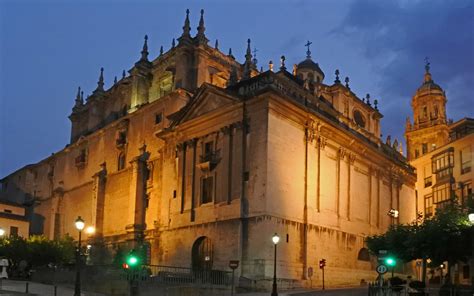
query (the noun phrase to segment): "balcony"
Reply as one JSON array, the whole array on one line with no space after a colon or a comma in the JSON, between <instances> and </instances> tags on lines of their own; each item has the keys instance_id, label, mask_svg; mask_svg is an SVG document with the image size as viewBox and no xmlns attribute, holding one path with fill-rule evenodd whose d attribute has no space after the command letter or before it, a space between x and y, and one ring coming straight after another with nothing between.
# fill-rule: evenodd
<instances>
[{"instance_id":1,"label":"balcony","mask_svg":"<svg viewBox=\"0 0 474 296\"><path fill-rule=\"evenodd\" d=\"M218 151L212 151L200 156L200 160L198 165L197 166L203 171L211 171L214 169L218 162L219 161L218 156Z\"/></svg>"}]
</instances>

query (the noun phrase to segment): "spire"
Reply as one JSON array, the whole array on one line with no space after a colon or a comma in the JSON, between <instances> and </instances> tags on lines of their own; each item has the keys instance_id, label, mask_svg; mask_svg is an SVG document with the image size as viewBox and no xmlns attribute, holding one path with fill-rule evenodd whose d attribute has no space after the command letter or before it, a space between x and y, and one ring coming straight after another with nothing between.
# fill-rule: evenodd
<instances>
[{"instance_id":1,"label":"spire","mask_svg":"<svg viewBox=\"0 0 474 296\"><path fill-rule=\"evenodd\" d=\"M251 42L250 37L247 41L247 48L245 58L246 59L245 63L248 64L246 63L250 64L252 61L251 46Z\"/></svg>"},{"instance_id":2,"label":"spire","mask_svg":"<svg viewBox=\"0 0 474 296\"><path fill-rule=\"evenodd\" d=\"M75 101L75 107L79 107L83 105L83 100L81 94L81 87L78 87L78 89Z\"/></svg>"},{"instance_id":3,"label":"spire","mask_svg":"<svg viewBox=\"0 0 474 296\"><path fill-rule=\"evenodd\" d=\"M204 16L204 9L201 9L200 13L201 13L199 24L198 28L197 26L197 32L198 30L196 37L198 44L207 44L208 40L205 35Z\"/></svg>"},{"instance_id":4,"label":"spire","mask_svg":"<svg viewBox=\"0 0 474 296\"><path fill-rule=\"evenodd\" d=\"M219 50L218 49L219 45L218 43L218 39L216 39L215 44L215 49Z\"/></svg>"},{"instance_id":5,"label":"spire","mask_svg":"<svg viewBox=\"0 0 474 296\"><path fill-rule=\"evenodd\" d=\"M163 55L164 50L162 45L160 48L160 56Z\"/></svg>"},{"instance_id":6,"label":"spire","mask_svg":"<svg viewBox=\"0 0 474 296\"><path fill-rule=\"evenodd\" d=\"M114 84L117 84L117 76L115 76L114 79Z\"/></svg>"},{"instance_id":7,"label":"spire","mask_svg":"<svg viewBox=\"0 0 474 296\"><path fill-rule=\"evenodd\" d=\"M249 79L251 76L251 71L254 66L252 63L251 45L251 41L249 38L247 41L247 48L245 58L244 68L243 79Z\"/></svg>"},{"instance_id":8,"label":"spire","mask_svg":"<svg viewBox=\"0 0 474 296\"><path fill-rule=\"evenodd\" d=\"M313 43L308 40L306 44L305 45L307 48L306 55L308 56L305 56L309 59L311 59L311 56L310 45Z\"/></svg>"},{"instance_id":9,"label":"spire","mask_svg":"<svg viewBox=\"0 0 474 296\"><path fill-rule=\"evenodd\" d=\"M337 84L341 83L340 82L339 75L340 73L338 69L336 69L335 72L336 78L334 82Z\"/></svg>"},{"instance_id":10,"label":"spire","mask_svg":"<svg viewBox=\"0 0 474 296\"><path fill-rule=\"evenodd\" d=\"M95 93L99 92L103 92L104 90L104 78L103 76L104 68L102 67L101 66L99 79L97 83L98 85L95 91L93 92Z\"/></svg>"},{"instance_id":11,"label":"spire","mask_svg":"<svg viewBox=\"0 0 474 296\"><path fill-rule=\"evenodd\" d=\"M430 63L428 57L426 57L425 60L425 70L424 81L425 83L430 82L432 81L432 77L430 71Z\"/></svg>"},{"instance_id":12,"label":"spire","mask_svg":"<svg viewBox=\"0 0 474 296\"><path fill-rule=\"evenodd\" d=\"M141 53L141 60L148 61L148 44L147 46L148 37L146 34L144 38L144 43Z\"/></svg>"},{"instance_id":13,"label":"spire","mask_svg":"<svg viewBox=\"0 0 474 296\"><path fill-rule=\"evenodd\" d=\"M172 48L176 47L175 46L175 38L173 38L172 41Z\"/></svg>"},{"instance_id":14,"label":"spire","mask_svg":"<svg viewBox=\"0 0 474 296\"><path fill-rule=\"evenodd\" d=\"M189 9L187 9L186 12L186 16L183 28L183 32L181 38L190 38L190 33L191 27L190 29L189 13Z\"/></svg>"}]
</instances>

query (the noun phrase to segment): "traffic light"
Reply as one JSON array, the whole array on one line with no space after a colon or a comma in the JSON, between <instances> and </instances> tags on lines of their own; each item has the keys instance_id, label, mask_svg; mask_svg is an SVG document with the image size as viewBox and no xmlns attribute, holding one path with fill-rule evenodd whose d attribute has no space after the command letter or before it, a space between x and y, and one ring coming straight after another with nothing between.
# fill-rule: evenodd
<instances>
[{"instance_id":1,"label":"traffic light","mask_svg":"<svg viewBox=\"0 0 474 296\"><path fill-rule=\"evenodd\" d=\"M325 267L326 263L326 259L321 259L319 262L319 268L322 269Z\"/></svg>"},{"instance_id":2,"label":"traffic light","mask_svg":"<svg viewBox=\"0 0 474 296\"><path fill-rule=\"evenodd\" d=\"M396 261L394 257L386 257L384 261L386 265L392 267L396 265Z\"/></svg>"}]
</instances>

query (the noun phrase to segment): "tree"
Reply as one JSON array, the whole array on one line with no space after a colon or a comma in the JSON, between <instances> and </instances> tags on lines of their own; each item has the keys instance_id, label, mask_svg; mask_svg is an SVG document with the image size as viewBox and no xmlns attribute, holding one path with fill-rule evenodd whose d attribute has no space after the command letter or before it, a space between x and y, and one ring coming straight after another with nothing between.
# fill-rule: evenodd
<instances>
[{"instance_id":1,"label":"tree","mask_svg":"<svg viewBox=\"0 0 474 296\"><path fill-rule=\"evenodd\" d=\"M472 231L465 211L454 200L441 208L437 208L436 214L432 218L423 220L421 224L415 223L404 225L392 225L386 233L369 237L366 240L369 249L373 254L378 254L379 250L386 250L393 255L405 262L417 259L422 259L425 263L427 258L430 258L433 264L438 265L446 260L450 266L459 261L466 261L471 252L471 240ZM425 274L425 268L426 264L423 264L424 269L423 274Z\"/></svg>"}]
</instances>

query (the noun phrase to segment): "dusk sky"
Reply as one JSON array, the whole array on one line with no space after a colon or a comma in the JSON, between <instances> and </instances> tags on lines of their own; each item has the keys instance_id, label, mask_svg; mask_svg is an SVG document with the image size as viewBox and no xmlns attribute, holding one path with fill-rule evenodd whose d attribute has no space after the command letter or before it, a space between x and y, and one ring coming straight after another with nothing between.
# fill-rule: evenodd
<instances>
[{"instance_id":1,"label":"dusk sky","mask_svg":"<svg viewBox=\"0 0 474 296\"><path fill-rule=\"evenodd\" d=\"M167 51L173 38L180 37L187 7L191 12L192 35L195 35L201 7L205 10L206 33L212 47L217 37L220 50L227 53L230 46L236 58L243 63L247 38L251 38L253 47L257 48L258 66L268 70L268 61L273 60L277 64L281 55L285 55L289 66L305 59L305 42L312 41L312 56L326 74L325 83L332 84L335 69L339 69L342 77L349 76L351 88L360 98L369 92L372 99L379 99L379 108L384 116L382 123L383 139L389 134L402 140L406 116L411 116L410 100L423 79L425 56L429 57L433 78L446 92L448 99L448 117L457 120L463 117L474 117L474 1L349 1L146 1L82 1L78 0L50 1L0 1L0 178L28 164L37 162L69 144L70 130L69 118L78 86L83 88L86 96L95 89L100 67L105 67L106 88L110 87L115 76L120 77L123 69L129 70L139 58L145 33L149 36L150 59L157 58L161 44Z\"/></svg>"}]
</instances>

